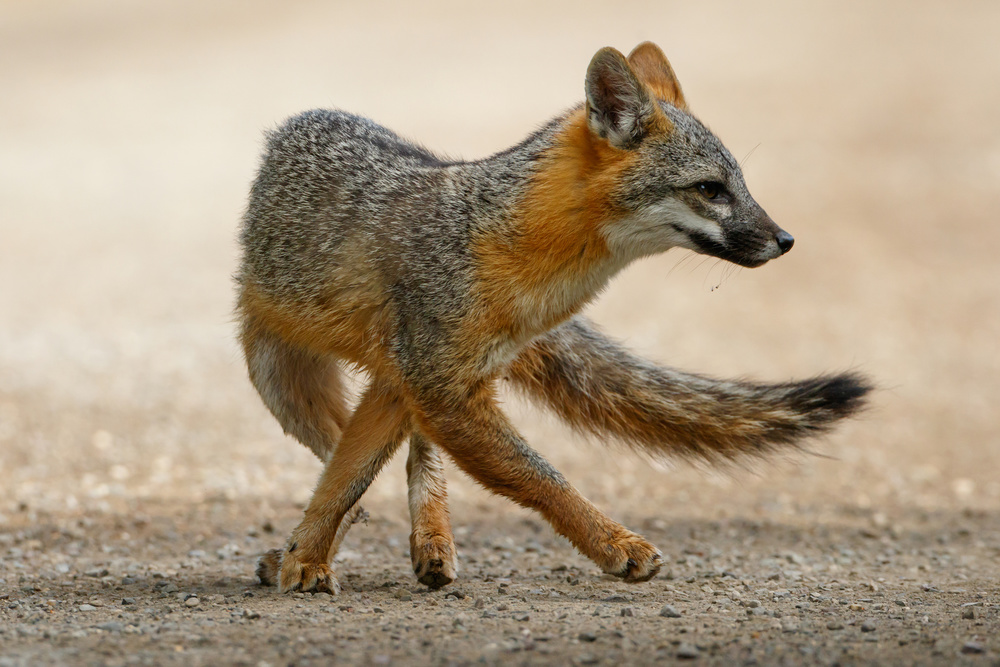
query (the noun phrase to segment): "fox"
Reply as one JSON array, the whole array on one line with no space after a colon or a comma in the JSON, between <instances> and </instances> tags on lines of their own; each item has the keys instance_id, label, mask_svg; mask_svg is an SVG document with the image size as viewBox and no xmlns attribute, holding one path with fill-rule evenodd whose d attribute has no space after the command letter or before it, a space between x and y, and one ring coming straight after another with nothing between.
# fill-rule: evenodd
<instances>
[{"instance_id":1,"label":"fox","mask_svg":"<svg viewBox=\"0 0 1000 667\"><path fill-rule=\"evenodd\" d=\"M457 552L450 522L442 453L485 488L535 512L603 571L631 583L651 580L663 565L662 551L597 508L525 441L498 406L498 383L505 382L550 410L575 430L626 444L652 457L677 457L719 463L791 450L862 410L873 387L867 376L851 371L780 383L716 379L648 362L602 332L580 312L631 262L678 247L747 267L758 267L790 251L795 240L766 214L747 189L739 164L716 136L691 113L673 69L659 46L645 41L626 56L610 46L597 51L586 70L583 102L551 119L519 144L481 160L447 160L364 117L337 110L312 110L293 117L269 134L241 225L237 317L250 381L283 430L314 452L324 466L308 506L283 547L264 554L256 571L261 583L289 591L339 592L331 562L350 526L365 515L359 501L375 477L406 440L410 443L407 463L411 563L419 582L436 589L458 576ZM368 378L353 408L349 407L344 374L353 369Z\"/></svg>"}]
</instances>

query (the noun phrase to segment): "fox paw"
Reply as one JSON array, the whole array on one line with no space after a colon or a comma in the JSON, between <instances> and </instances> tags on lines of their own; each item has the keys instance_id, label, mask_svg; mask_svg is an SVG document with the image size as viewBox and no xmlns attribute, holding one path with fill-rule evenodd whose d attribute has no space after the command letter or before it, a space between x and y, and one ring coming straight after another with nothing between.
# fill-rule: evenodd
<instances>
[{"instance_id":1,"label":"fox paw","mask_svg":"<svg viewBox=\"0 0 1000 667\"><path fill-rule=\"evenodd\" d=\"M419 582L434 590L449 584L456 578L458 569L457 560L457 551L451 535L435 535L430 537L413 535L411 537L411 558L415 574Z\"/></svg>"},{"instance_id":2,"label":"fox paw","mask_svg":"<svg viewBox=\"0 0 1000 667\"><path fill-rule=\"evenodd\" d=\"M662 556L658 549L638 535L630 533L623 538L616 539L615 550L620 555L612 567L605 569L605 572L621 578L628 583L636 583L648 581L658 573L663 563Z\"/></svg>"},{"instance_id":3,"label":"fox paw","mask_svg":"<svg viewBox=\"0 0 1000 667\"><path fill-rule=\"evenodd\" d=\"M335 574L327 563L302 563L292 552L282 551L280 558L280 566L278 570L279 589L281 593L294 592L325 592L336 596L340 591L340 586ZM261 559L262 561L275 552L270 552ZM262 567L258 565L258 576Z\"/></svg>"}]
</instances>

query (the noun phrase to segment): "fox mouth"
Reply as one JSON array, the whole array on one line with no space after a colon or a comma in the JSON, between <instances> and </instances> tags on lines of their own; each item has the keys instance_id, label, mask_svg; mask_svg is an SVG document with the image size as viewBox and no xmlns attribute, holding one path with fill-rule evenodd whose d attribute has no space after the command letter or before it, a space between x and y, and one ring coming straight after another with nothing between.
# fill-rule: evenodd
<instances>
[{"instance_id":1,"label":"fox mouth","mask_svg":"<svg viewBox=\"0 0 1000 667\"><path fill-rule=\"evenodd\" d=\"M733 244L715 240L707 235L693 230L687 230L686 234L696 246L697 252L722 259L746 268L756 268L781 255L780 250L776 253L769 248L770 243L756 236L742 235L746 238L733 239L738 243Z\"/></svg>"}]
</instances>

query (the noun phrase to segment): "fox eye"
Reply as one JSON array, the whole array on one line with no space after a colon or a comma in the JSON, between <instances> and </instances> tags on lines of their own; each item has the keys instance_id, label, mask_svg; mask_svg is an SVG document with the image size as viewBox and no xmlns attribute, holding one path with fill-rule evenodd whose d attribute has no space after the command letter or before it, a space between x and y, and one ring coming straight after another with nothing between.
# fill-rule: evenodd
<instances>
[{"instance_id":1,"label":"fox eye","mask_svg":"<svg viewBox=\"0 0 1000 667\"><path fill-rule=\"evenodd\" d=\"M706 199L711 200L716 200L725 197L727 193L725 187L722 183L711 181L706 181L697 184L695 186L700 194Z\"/></svg>"}]
</instances>

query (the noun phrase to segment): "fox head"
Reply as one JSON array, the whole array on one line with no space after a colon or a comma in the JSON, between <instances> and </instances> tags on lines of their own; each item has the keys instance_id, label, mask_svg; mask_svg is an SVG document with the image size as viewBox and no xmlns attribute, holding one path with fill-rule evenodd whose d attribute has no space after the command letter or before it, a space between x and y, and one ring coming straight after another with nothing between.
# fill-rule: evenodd
<instances>
[{"instance_id":1,"label":"fox head","mask_svg":"<svg viewBox=\"0 0 1000 667\"><path fill-rule=\"evenodd\" d=\"M615 214L602 231L612 252L629 259L680 247L727 260L742 266L756 267L789 251L795 239L776 225L750 194L737 161L711 131L691 115L674 72L660 48L647 41L635 48L627 58L611 47L597 51L588 68L585 85L587 126L595 141L607 142L613 151L621 151L621 173L610 195Z\"/></svg>"}]
</instances>

